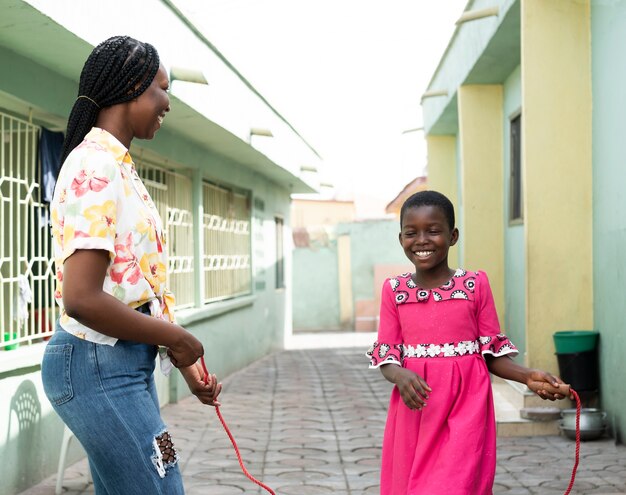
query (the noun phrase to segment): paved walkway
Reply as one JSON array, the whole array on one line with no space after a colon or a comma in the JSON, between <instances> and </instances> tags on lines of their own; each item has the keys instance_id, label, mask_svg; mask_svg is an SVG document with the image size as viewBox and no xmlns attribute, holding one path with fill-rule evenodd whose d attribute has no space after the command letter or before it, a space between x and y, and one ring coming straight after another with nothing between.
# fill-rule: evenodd
<instances>
[{"instance_id":1,"label":"paved walkway","mask_svg":"<svg viewBox=\"0 0 626 495\"><path fill-rule=\"evenodd\" d=\"M377 371L369 371L361 348L334 348L330 349L287 350L267 357L225 379L221 410L239 445L247 467L252 474L274 489L277 495L366 495L379 493L378 482L381 440L390 386ZM242 474L230 443L213 410L190 398L163 408L163 413L180 455L187 495L266 494ZM540 437L503 438L499 440L499 459L494 494L522 495L529 494L563 494L568 484L574 459L574 442L565 437ZM581 462L573 494L626 494L626 447L615 447L611 439L582 443ZM82 461L66 470L65 494L76 495L93 493L93 486L86 483L86 462ZM20 495L50 495L54 493L55 478L51 477Z\"/></svg>"}]
</instances>

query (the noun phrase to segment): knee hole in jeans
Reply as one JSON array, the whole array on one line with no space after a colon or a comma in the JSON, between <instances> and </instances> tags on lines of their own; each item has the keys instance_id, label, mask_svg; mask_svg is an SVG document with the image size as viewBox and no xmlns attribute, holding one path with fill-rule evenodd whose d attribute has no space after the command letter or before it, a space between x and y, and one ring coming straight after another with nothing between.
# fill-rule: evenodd
<instances>
[{"instance_id":1,"label":"knee hole in jeans","mask_svg":"<svg viewBox=\"0 0 626 495\"><path fill-rule=\"evenodd\" d=\"M178 454L174 447L170 434L166 431L165 431L155 437L153 442L154 448L154 454L152 458L153 462L158 473L161 478L165 477L167 469L175 465L178 460Z\"/></svg>"}]
</instances>

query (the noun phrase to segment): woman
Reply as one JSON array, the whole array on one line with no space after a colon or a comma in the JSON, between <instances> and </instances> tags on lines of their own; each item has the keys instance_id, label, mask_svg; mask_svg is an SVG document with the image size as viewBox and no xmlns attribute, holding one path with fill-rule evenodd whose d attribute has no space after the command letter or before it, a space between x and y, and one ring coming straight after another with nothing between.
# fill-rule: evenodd
<instances>
[{"instance_id":1,"label":"woman","mask_svg":"<svg viewBox=\"0 0 626 495\"><path fill-rule=\"evenodd\" d=\"M153 374L156 355L161 355L161 367L167 374L172 364L180 369L192 392L205 404L216 405L221 388L213 374L205 382L202 370L196 362L204 353L202 343L173 321L173 296L166 289L166 238L158 212L136 171L128 150L133 138L152 139L169 111L168 77L153 46L126 36L109 38L96 47L87 60L81 73L78 96L69 118L62 156L63 163L51 205L51 213L58 287L56 299L61 309L61 315L54 334L47 346L42 365L42 376L45 392L56 411L80 441L88 455L96 493L109 495L180 494L184 492L173 442L161 418Z\"/></svg>"}]
</instances>

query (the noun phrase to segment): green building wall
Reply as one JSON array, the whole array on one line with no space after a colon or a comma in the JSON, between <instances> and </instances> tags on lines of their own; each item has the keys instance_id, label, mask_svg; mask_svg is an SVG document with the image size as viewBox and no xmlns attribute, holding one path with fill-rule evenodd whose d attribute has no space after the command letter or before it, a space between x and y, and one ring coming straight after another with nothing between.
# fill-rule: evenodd
<instances>
[{"instance_id":1,"label":"green building wall","mask_svg":"<svg viewBox=\"0 0 626 495\"><path fill-rule=\"evenodd\" d=\"M375 299L379 295L381 287L375 287L374 265L392 265L405 264L410 265L399 242L398 237L400 230L399 220L395 219L370 220L338 225L338 234L349 234L351 241L352 289L354 301ZM396 273L390 273L389 276L399 275Z\"/></svg>"},{"instance_id":2,"label":"green building wall","mask_svg":"<svg viewBox=\"0 0 626 495\"><path fill-rule=\"evenodd\" d=\"M624 191L626 176L624 169L624 109L626 105L626 64L623 60L623 46L626 46L626 5L622 2L604 2L594 1L591 6L592 52L593 124L593 243L594 326L600 333L599 355L602 405L609 415L608 419L618 439L624 441L626 434L626 390L623 385L624 379L618 363L623 362L626 348L626 332L623 327L626 322L626 306L623 301L626 290L626 198Z\"/></svg>"},{"instance_id":3,"label":"green building wall","mask_svg":"<svg viewBox=\"0 0 626 495\"><path fill-rule=\"evenodd\" d=\"M339 277L337 244L336 240L331 240L328 246L313 248L298 247L293 250L293 324L294 330L337 330L341 327L340 318Z\"/></svg>"},{"instance_id":4,"label":"green building wall","mask_svg":"<svg viewBox=\"0 0 626 495\"><path fill-rule=\"evenodd\" d=\"M523 362L526 350L525 307L525 255L524 228L523 223L511 224L509 220L510 191L509 182L511 168L510 157L510 119L521 110L521 70L519 65L504 82L504 117L503 128L504 154L503 158L504 174L504 202L505 290L505 315L501 322L504 330L518 348L520 353L517 359Z\"/></svg>"},{"instance_id":5,"label":"green building wall","mask_svg":"<svg viewBox=\"0 0 626 495\"><path fill-rule=\"evenodd\" d=\"M341 329L339 301L339 277L337 241L332 239L328 247L295 248L293 256L293 308L294 330L336 330ZM374 301L382 288L375 286L375 265L390 265L409 264L398 241L399 223L396 219L376 219L346 223L342 223L334 227L333 238L344 234L350 238L350 255L353 307L356 307L356 301ZM389 276L398 275L390 272Z\"/></svg>"}]
</instances>

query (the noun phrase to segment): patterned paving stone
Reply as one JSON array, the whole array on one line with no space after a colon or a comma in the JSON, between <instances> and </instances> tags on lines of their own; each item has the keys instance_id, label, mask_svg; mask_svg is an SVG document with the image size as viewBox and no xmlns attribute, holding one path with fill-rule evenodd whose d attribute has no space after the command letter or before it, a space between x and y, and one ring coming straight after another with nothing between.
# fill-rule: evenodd
<instances>
[{"instance_id":1,"label":"patterned paving stone","mask_svg":"<svg viewBox=\"0 0 626 495\"><path fill-rule=\"evenodd\" d=\"M278 495L373 495L379 493L380 448L391 387L377 371L368 370L361 349L286 350L269 356L223 380L222 412L238 443L246 466L253 475L273 488ZM229 440L212 409L201 405L192 397L163 408L163 415L181 456L180 464L188 495L268 495L243 475ZM505 437L498 440L498 461L494 495L562 495L568 484L574 460L574 443L566 437ZM626 449L605 438L583 444L579 471L572 495L626 494ZM93 486L86 483L87 462L83 461L67 469L66 495L93 494ZM55 480L53 476L20 495L53 495Z\"/></svg>"}]
</instances>

